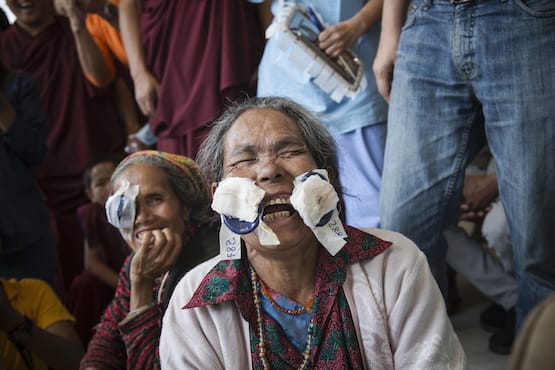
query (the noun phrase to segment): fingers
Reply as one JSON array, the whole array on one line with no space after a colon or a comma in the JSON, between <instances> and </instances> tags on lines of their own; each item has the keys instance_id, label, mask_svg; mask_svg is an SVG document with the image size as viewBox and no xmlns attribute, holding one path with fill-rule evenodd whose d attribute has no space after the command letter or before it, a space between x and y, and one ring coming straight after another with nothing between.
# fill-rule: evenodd
<instances>
[{"instance_id":1,"label":"fingers","mask_svg":"<svg viewBox=\"0 0 555 370\"><path fill-rule=\"evenodd\" d=\"M145 97L141 97L138 101L138 104L143 114L149 118L153 116L155 111L156 103L155 98L153 93L148 93Z\"/></svg>"},{"instance_id":2,"label":"fingers","mask_svg":"<svg viewBox=\"0 0 555 370\"><path fill-rule=\"evenodd\" d=\"M177 259L182 249L182 240L180 235L167 228L146 231L141 234L141 239L139 248L136 252L133 262L134 268L133 272L140 275L144 278L154 279L166 271L170 269Z\"/></svg>"},{"instance_id":3,"label":"fingers","mask_svg":"<svg viewBox=\"0 0 555 370\"><path fill-rule=\"evenodd\" d=\"M135 134L130 134L132 135L129 135L127 140L127 144L124 149L126 153L130 154L135 152L138 151L148 149L148 146L138 139Z\"/></svg>"},{"instance_id":4,"label":"fingers","mask_svg":"<svg viewBox=\"0 0 555 370\"><path fill-rule=\"evenodd\" d=\"M166 236L167 246L166 250L170 252L169 253L166 259L166 263L168 263L170 267L174 264L178 257L181 252L183 245L181 235L171 232L168 228L164 228L161 232Z\"/></svg>"},{"instance_id":5,"label":"fingers","mask_svg":"<svg viewBox=\"0 0 555 370\"><path fill-rule=\"evenodd\" d=\"M378 89L381 96L389 103L392 83L393 77L393 73L394 65L393 60L382 59L376 58L373 65L373 71L375 76Z\"/></svg>"},{"instance_id":6,"label":"fingers","mask_svg":"<svg viewBox=\"0 0 555 370\"><path fill-rule=\"evenodd\" d=\"M159 94L160 87L159 83L153 75L148 72L143 72L145 73L140 74L135 81L136 99L139 106L143 114L149 118L153 116L155 112Z\"/></svg>"},{"instance_id":7,"label":"fingers","mask_svg":"<svg viewBox=\"0 0 555 370\"><path fill-rule=\"evenodd\" d=\"M321 32L318 38L319 43L318 46L328 55L332 57L337 57L349 46L349 42L348 35L342 31L342 29L338 26L334 26L327 28Z\"/></svg>"},{"instance_id":8,"label":"fingers","mask_svg":"<svg viewBox=\"0 0 555 370\"><path fill-rule=\"evenodd\" d=\"M81 29L84 24L85 20L85 14L78 5L76 0L55 0L54 7L56 12L61 15L68 17L73 30Z\"/></svg>"},{"instance_id":9,"label":"fingers","mask_svg":"<svg viewBox=\"0 0 555 370\"><path fill-rule=\"evenodd\" d=\"M394 64L395 66L397 48L396 43L388 40L385 41L381 38L376 56L374 60L372 68L375 76L379 93L383 96L385 100L389 103L394 71Z\"/></svg>"}]
</instances>

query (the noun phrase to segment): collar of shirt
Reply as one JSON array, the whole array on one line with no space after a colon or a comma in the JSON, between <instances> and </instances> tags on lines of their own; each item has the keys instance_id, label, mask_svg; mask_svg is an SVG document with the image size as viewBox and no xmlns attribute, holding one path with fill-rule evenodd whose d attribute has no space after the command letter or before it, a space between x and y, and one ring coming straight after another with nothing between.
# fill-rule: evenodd
<instances>
[{"instance_id":1,"label":"collar of shirt","mask_svg":"<svg viewBox=\"0 0 555 370\"><path fill-rule=\"evenodd\" d=\"M216 264L204 278L187 305L183 309L217 304L228 301L235 301L239 306L244 302L252 302L252 292L251 281L246 258L238 260L223 260ZM346 244L335 256L331 256L325 249L321 248L316 283L321 282L331 283L340 287L346 279L346 266L353 263L374 257L390 247L392 243L383 240L373 235L346 225L345 229L348 236ZM317 292L321 287L315 287ZM241 255L246 256L245 251Z\"/></svg>"}]
</instances>

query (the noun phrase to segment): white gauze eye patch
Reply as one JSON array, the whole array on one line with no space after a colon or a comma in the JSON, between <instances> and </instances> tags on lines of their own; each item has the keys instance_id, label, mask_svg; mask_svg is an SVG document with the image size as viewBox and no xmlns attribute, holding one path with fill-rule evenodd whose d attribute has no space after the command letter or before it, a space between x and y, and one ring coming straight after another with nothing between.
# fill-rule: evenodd
<instances>
[{"instance_id":1,"label":"white gauze eye patch","mask_svg":"<svg viewBox=\"0 0 555 370\"><path fill-rule=\"evenodd\" d=\"M116 192L109 197L105 205L107 218L109 222L119 230L124 239L128 241L132 239L132 235L136 211L135 200L139 192L139 186L135 184L131 185L127 180L122 180L122 185Z\"/></svg>"},{"instance_id":2,"label":"white gauze eye patch","mask_svg":"<svg viewBox=\"0 0 555 370\"><path fill-rule=\"evenodd\" d=\"M317 169L297 176L294 181L294 189L290 199L291 203L303 220L306 225L311 228L317 238L324 247L334 256L343 246L346 242L344 239L347 235L339 218L339 213L337 209L337 205L339 198L334 188L329 182L328 172L324 169Z\"/></svg>"}]
</instances>

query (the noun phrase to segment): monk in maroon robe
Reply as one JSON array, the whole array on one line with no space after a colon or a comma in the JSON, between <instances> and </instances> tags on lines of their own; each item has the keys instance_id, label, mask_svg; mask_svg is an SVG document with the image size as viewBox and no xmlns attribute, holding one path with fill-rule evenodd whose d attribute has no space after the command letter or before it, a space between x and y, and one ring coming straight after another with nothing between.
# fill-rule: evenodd
<instances>
[{"instance_id":1,"label":"monk in maroon robe","mask_svg":"<svg viewBox=\"0 0 555 370\"><path fill-rule=\"evenodd\" d=\"M209 0L203 1L161 0L143 0L141 10L140 1L130 0L119 0L121 33L130 64L130 71L134 81L137 101L144 114L148 116L151 129L158 137L158 149L195 158L198 147L208 132L207 125L219 116L228 104L255 94L256 73L263 46L262 32L258 17L256 6L245 0Z\"/></svg>"},{"instance_id":2,"label":"monk in maroon robe","mask_svg":"<svg viewBox=\"0 0 555 370\"><path fill-rule=\"evenodd\" d=\"M55 16L52 0L38 0L23 5L11 0L7 0L7 4L16 17L16 22L0 35L0 41L4 52L6 64L12 68L30 72L39 86L42 103L49 125L47 157L37 169L37 177L56 225L59 262L64 288L69 288L72 279L83 270L83 237L76 211L77 207L87 202L82 185L82 172L92 158L102 154L122 152L125 141L125 131L116 111L112 85L102 89L95 88L87 82L82 72L72 30L67 19Z\"/></svg>"}]
</instances>

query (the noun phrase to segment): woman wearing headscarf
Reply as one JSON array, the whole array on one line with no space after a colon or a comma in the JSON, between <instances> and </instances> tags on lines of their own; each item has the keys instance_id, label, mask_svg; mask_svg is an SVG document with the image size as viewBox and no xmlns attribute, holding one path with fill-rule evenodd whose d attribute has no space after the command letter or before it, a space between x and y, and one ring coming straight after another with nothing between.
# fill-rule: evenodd
<instances>
[{"instance_id":1,"label":"woman wearing headscarf","mask_svg":"<svg viewBox=\"0 0 555 370\"><path fill-rule=\"evenodd\" d=\"M328 132L307 110L284 98L262 98L234 107L217 121L199 153L198 162L213 183L213 208L221 214L220 256L198 266L187 273L176 287L164 318L160 343L161 368L176 369L306 369L463 369L466 365L464 352L447 316L443 298L430 272L425 256L410 240L398 233L375 229L361 230L345 225L338 205L341 194L334 143Z\"/></svg>"},{"instance_id":2,"label":"woman wearing headscarf","mask_svg":"<svg viewBox=\"0 0 555 370\"><path fill-rule=\"evenodd\" d=\"M112 176L112 194L105 205L109 222L117 227L133 252L126 261L121 271L114 299L106 310L81 363L82 369L106 368L117 369L159 369L158 346L162 313L173 288L183 273L202 260L211 256L210 246L217 245L216 238L212 239L210 201L211 197L207 183L194 162L186 157L155 151L141 151L128 156L117 167Z\"/></svg>"}]
</instances>

